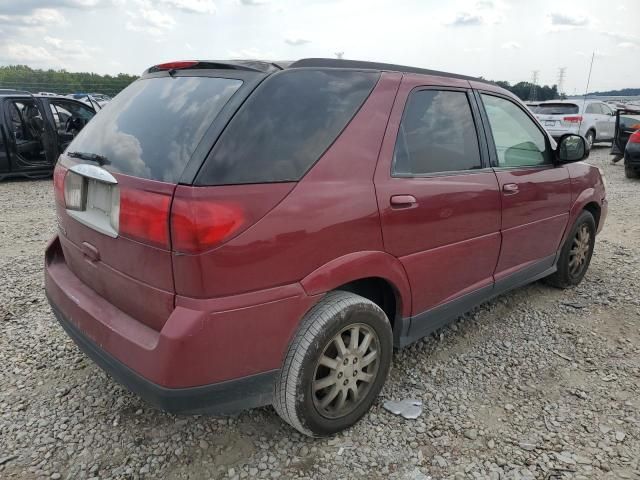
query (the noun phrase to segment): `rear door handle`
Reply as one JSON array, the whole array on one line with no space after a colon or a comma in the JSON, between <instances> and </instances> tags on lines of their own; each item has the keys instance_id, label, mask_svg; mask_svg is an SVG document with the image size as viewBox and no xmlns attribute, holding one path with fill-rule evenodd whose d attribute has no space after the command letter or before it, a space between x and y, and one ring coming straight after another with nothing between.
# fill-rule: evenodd
<instances>
[{"instance_id":1,"label":"rear door handle","mask_svg":"<svg viewBox=\"0 0 640 480\"><path fill-rule=\"evenodd\" d=\"M417 205L417 199L412 195L393 195L390 199L390 203L393 208L408 208Z\"/></svg>"},{"instance_id":2,"label":"rear door handle","mask_svg":"<svg viewBox=\"0 0 640 480\"><path fill-rule=\"evenodd\" d=\"M519 192L519 188L517 184L513 183L508 183L503 185L502 189L504 193L504 194L511 195L516 194Z\"/></svg>"}]
</instances>

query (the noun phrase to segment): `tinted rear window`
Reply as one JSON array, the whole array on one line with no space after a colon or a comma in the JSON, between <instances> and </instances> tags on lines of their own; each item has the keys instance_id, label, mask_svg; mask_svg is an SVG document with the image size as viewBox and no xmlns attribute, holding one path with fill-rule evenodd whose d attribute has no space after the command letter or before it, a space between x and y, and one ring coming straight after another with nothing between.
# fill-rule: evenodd
<instances>
[{"instance_id":1,"label":"tinted rear window","mask_svg":"<svg viewBox=\"0 0 640 480\"><path fill-rule=\"evenodd\" d=\"M551 103L547 104L542 104L536 107L535 113L537 114L550 115L578 114L579 108L577 104L564 103L560 103L554 104Z\"/></svg>"},{"instance_id":2,"label":"tinted rear window","mask_svg":"<svg viewBox=\"0 0 640 480\"><path fill-rule=\"evenodd\" d=\"M208 128L224 106L242 84L241 80L224 78L169 76L136 81L111 100L78 135L68 148L67 152L78 152L96 154L107 158L105 169L138 177L169 182L178 182L186 164Z\"/></svg>"},{"instance_id":3,"label":"tinted rear window","mask_svg":"<svg viewBox=\"0 0 640 480\"><path fill-rule=\"evenodd\" d=\"M203 167L196 182L201 185L214 185L297 181L305 174L337 137L367 98L379 77L379 73L337 70L298 70L292 69L269 77L249 98L224 131Z\"/></svg>"}]
</instances>

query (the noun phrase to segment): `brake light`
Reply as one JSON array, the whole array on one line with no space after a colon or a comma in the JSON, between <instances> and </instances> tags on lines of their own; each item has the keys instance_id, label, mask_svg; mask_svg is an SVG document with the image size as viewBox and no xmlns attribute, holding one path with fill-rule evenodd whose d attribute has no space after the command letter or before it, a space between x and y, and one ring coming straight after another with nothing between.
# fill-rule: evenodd
<instances>
[{"instance_id":1,"label":"brake light","mask_svg":"<svg viewBox=\"0 0 640 480\"><path fill-rule=\"evenodd\" d=\"M640 130L639 130L635 132L629 137L628 143L640 143Z\"/></svg>"},{"instance_id":2,"label":"brake light","mask_svg":"<svg viewBox=\"0 0 640 480\"><path fill-rule=\"evenodd\" d=\"M582 122L583 118L582 116L578 115L576 116L567 116L563 118L563 121L567 123L578 123Z\"/></svg>"},{"instance_id":3,"label":"brake light","mask_svg":"<svg viewBox=\"0 0 640 480\"><path fill-rule=\"evenodd\" d=\"M174 62L169 62L161 64L155 66L154 69L161 70L176 70L190 68L198 64L198 61L172 61Z\"/></svg>"},{"instance_id":4,"label":"brake light","mask_svg":"<svg viewBox=\"0 0 640 480\"><path fill-rule=\"evenodd\" d=\"M54 192L56 201L64 207L65 207L64 188L64 182L65 176L67 172L67 168L63 167L59 162L55 167L53 176Z\"/></svg>"},{"instance_id":5,"label":"brake light","mask_svg":"<svg viewBox=\"0 0 640 480\"><path fill-rule=\"evenodd\" d=\"M173 250L185 253L200 253L208 250L228 239L244 225L246 221L245 211L237 204L230 202L217 202L209 200L175 198L173 203L171 217L171 234Z\"/></svg>"},{"instance_id":6,"label":"brake light","mask_svg":"<svg viewBox=\"0 0 640 480\"><path fill-rule=\"evenodd\" d=\"M148 244L167 249L169 248L169 215L171 200L171 195L120 187L120 196L118 222L119 220L118 230L120 235Z\"/></svg>"}]
</instances>

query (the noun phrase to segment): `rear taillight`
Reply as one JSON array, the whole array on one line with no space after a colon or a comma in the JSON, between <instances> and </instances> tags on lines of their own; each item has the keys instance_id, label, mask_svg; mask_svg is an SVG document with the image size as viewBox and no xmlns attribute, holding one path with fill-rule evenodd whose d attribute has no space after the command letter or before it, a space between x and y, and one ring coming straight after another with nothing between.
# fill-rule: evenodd
<instances>
[{"instance_id":1,"label":"rear taillight","mask_svg":"<svg viewBox=\"0 0 640 480\"><path fill-rule=\"evenodd\" d=\"M635 132L629 137L628 143L640 143L640 130L639 130Z\"/></svg>"},{"instance_id":2,"label":"rear taillight","mask_svg":"<svg viewBox=\"0 0 640 480\"><path fill-rule=\"evenodd\" d=\"M582 122L583 118L582 116L578 115L574 116L567 116L563 118L563 121L566 123L578 123Z\"/></svg>"},{"instance_id":3,"label":"rear taillight","mask_svg":"<svg viewBox=\"0 0 640 480\"><path fill-rule=\"evenodd\" d=\"M240 205L230 202L222 202L199 199L189 199L175 198L172 209L171 220L171 233L173 250L186 253L200 253L211 249L234 235L246 222L245 212Z\"/></svg>"},{"instance_id":4,"label":"rear taillight","mask_svg":"<svg viewBox=\"0 0 640 480\"><path fill-rule=\"evenodd\" d=\"M112 222L118 220L118 230L121 235L148 244L167 249L169 248L169 216L171 201L171 195L120 187L119 204L111 210Z\"/></svg>"},{"instance_id":5,"label":"rear taillight","mask_svg":"<svg viewBox=\"0 0 640 480\"><path fill-rule=\"evenodd\" d=\"M71 171L67 171L64 181L64 202L67 210L83 210L85 205L87 188L84 177Z\"/></svg>"},{"instance_id":6,"label":"rear taillight","mask_svg":"<svg viewBox=\"0 0 640 480\"><path fill-rule=\"evenodd\" d=\"M55 197L57 202L63 206L65 206L64 191L64 180L68 169L64 167L58 163L55 167L53 177L54 191Z\"/></svg>"}]
</instances>

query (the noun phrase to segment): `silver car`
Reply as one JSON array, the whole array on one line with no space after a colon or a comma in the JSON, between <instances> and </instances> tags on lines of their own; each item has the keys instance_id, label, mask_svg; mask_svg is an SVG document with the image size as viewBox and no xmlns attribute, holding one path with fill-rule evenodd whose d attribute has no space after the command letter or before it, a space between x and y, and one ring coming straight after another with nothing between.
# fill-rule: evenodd
<instances>
[{"instance_id":1,"label":"silver car","mask_svg":"<svg viewBox=\"0 0 640 480\"><path fill-rule=\"evenodd\" d=\"M577 99L575 100L557 100L541 102L533 109L536 116L551 136L557 139L565 134L579 134L585 137L590 148L596 142L609 141L613 139L615 131L615 116L613 110L603 102L591 99Z\"/></svg>"}]
</instances>

